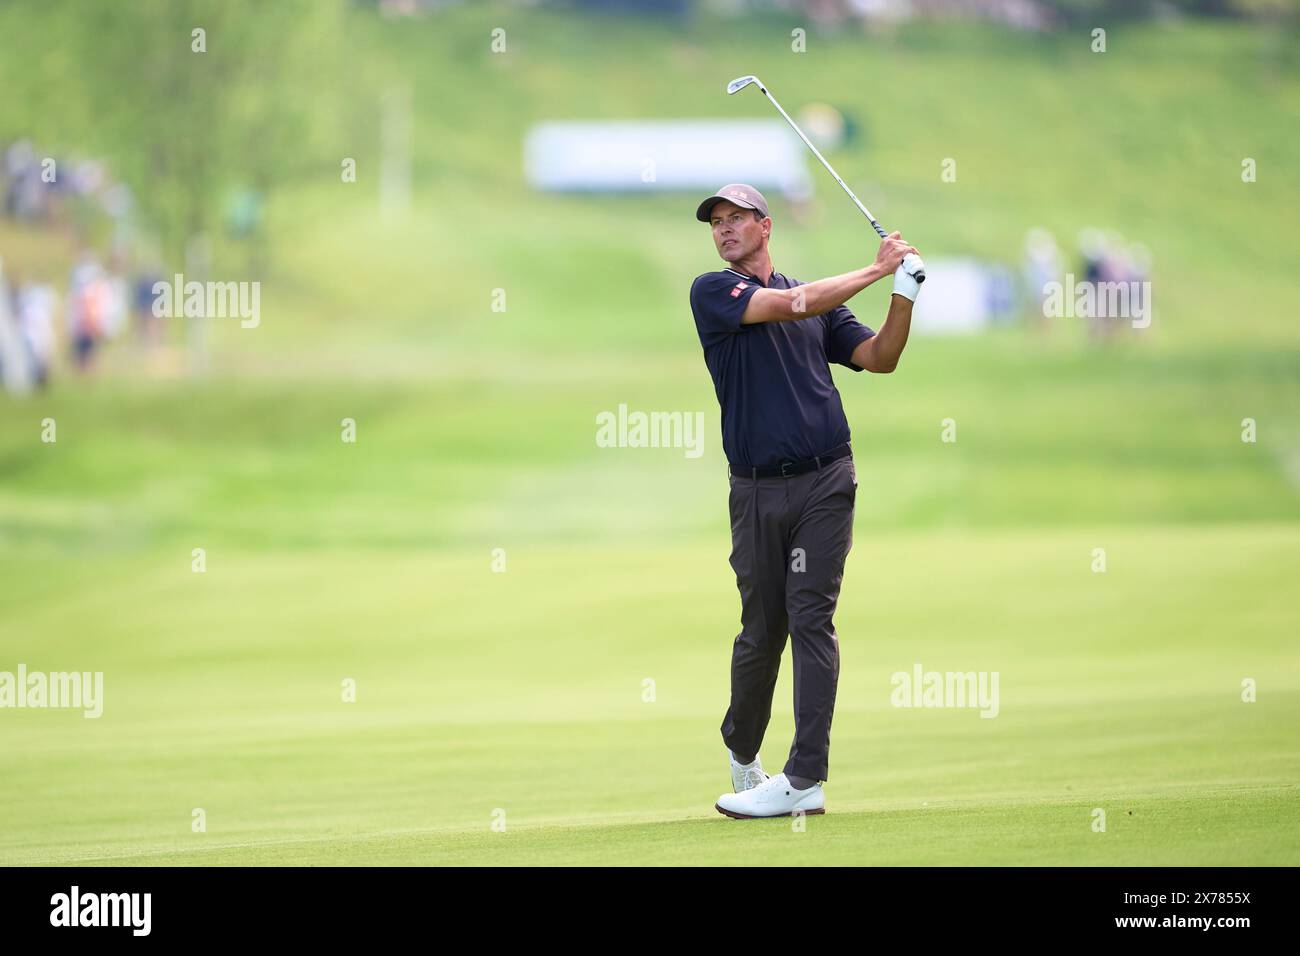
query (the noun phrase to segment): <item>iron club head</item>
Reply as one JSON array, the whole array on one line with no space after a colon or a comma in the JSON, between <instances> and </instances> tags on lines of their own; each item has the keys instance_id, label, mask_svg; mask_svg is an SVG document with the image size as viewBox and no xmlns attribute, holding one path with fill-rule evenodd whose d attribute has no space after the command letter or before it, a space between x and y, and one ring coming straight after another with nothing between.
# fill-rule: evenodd
<instances>
[{"instance_id":1,"label":"iron club head","mask_svg":"<svg viewBox=\"0 0 1300 956\"><path fill-rule=\"evenodd\" d=\"M757 76L751 75L746 75L733 80L727 85L726 92L731 95L752 84L757 84L762 87L761 82Z\"/></svg>"}]
</instances>

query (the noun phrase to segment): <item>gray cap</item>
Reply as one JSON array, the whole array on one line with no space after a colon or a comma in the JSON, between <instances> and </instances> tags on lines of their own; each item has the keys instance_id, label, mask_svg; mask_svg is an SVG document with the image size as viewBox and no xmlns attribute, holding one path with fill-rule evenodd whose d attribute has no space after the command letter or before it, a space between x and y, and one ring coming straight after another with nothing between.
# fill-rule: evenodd
<instances>
[{"instance_id":1,"label":"gray cap","mask_svg":"<svg viewBox=\"0 0 1300 956\"><path fill-rule=\"evenodd\" d=\"M741 183L733 183L724 186L713 195L702 202L697 209L697 219L702 222L709 222L711 210L716 203L722 200L727 200L740 207L757 210L765 217L769 216L768 205L761 193L752 186Z\"/></svg>"}]
</instances>

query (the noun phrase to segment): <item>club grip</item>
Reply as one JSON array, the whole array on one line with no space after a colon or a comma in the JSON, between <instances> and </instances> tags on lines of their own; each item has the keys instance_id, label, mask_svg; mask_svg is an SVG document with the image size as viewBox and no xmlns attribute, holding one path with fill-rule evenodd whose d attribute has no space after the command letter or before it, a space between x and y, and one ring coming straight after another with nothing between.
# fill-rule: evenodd
<instances>
[{"instance_id":1,"label":"club grip","mask_svg":"<svg viewBox=\"0 0 1300 956\"><path fill-rule=\"evenodd\" d=\"M902 264L905 272L912 276L918 284L924 283L926 277L924 264L922 259L917 255L913 253L909 253L903 257Z\"/></svg>"}]
</instances>

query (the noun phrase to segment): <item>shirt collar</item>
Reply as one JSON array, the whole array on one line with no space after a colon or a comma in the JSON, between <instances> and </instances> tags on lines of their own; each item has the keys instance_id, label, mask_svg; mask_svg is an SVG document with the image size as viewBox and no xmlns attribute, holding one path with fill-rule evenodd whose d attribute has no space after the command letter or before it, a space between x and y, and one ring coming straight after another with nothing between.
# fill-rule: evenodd
<instances>
[{"instance_id":1,"label":"shirt collar","mask_svg":"<svg viewBox=\"0 0 1300 956\"><path fill-rule=\"evenodd\" d=\"M764 287L771 287L772 282L778 274L774 268L767 282L763 282L760 278L754 275L744 273L729 267L723 271L730 271L734 274L739 275L756 283Z\"/></svg>"}]
</instances>

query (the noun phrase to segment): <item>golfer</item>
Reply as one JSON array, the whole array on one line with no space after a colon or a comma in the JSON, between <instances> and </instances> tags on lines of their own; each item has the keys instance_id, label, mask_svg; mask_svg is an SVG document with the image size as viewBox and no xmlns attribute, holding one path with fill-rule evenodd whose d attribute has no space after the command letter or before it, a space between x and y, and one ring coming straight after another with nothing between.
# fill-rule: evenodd
<instances>
[{"instance_id":1,"label":"golfer","mask_svg":"<svg viewBox=\"0 0 1300 956\"><path fill-rule=\"evenodd\" d=\"M824 813L822 782L827 779L830 734L839 670L839 649L833 619L851 540L857 483L847 421L829 369L832 362L854 371L893 372L906 345L918 282L900 265L906 253L918 251L894 233L881 242L874 263L859 270L806 283L775 272L768 250L772 224L765 198L750 185L730 183L698 206L697 219L711 224L713 243L728 268L698 276L691 286L690 301L704 356L721 408L723 447L729 463L732 564L742 602L741 628L732 648L730 705L720 728L730 761L734 792L720 796L715 807L730 818L745 818ZM787 634L793 643L795 737L782 773L768 778L758 753L770 718L773 694ZM892 274L894 292L880 334L859 322L844 303L867 286Z\"/></svg>"}]
</instances>

